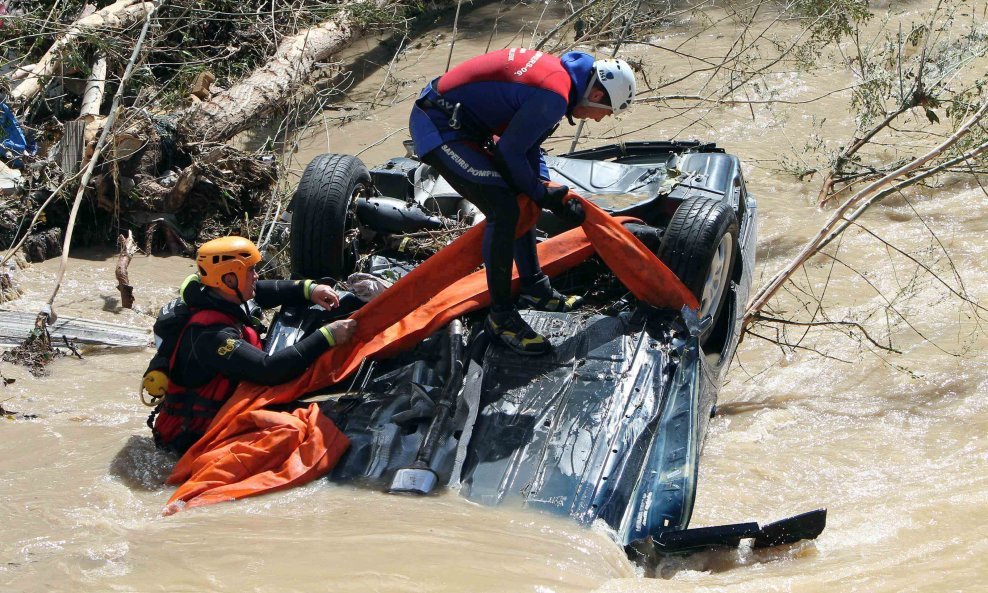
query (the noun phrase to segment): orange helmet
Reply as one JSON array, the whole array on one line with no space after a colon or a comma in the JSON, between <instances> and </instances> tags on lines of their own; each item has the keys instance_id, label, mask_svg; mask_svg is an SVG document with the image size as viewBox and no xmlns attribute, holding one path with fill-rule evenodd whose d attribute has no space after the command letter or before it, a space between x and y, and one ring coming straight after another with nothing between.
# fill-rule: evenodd
<instances>
[{"instance_id":1,"label":"orange helmet","mask_svg":"<svg viewBox=\"0 0 988 593\"><path fill-rule=\"evenodd\" d=\"M199 248L197 255L197 264L200 281L203 285L209 286L229 295L239 297L238 290L232 289L223 282L222 277L230 273L234 274L240 287L246 286L248 281L248 273L254 265L261 261L261 254L253 242L243 237L235 236L227 236L208 241Z\"/></svg>"}]
</instances>

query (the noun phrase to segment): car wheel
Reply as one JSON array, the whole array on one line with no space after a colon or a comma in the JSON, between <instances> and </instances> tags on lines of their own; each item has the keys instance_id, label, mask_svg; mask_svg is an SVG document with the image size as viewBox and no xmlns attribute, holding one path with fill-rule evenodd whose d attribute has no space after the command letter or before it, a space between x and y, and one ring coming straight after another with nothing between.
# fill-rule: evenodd
<instances>
[{"instance_id":1,"label":"car wheel","mask_svg":"<svg viewBox=\"0 0 988 593\"><path fill-rule=\"evenodd\" d=\"M292 218L290 239L291 251L291 267L293 276L301 278L320 278L329 276L338 279L344 278L353 271L356 263L356 232L357 222L354 203L357 197L368 195L372 183L368 169L360 159L351 155L323 154L312 160L304 171L292 201Z\"/></svg>"},{"instance_id":2,"label":"car wheel","mask_svg":"<svg viewBox=\"0 0 988 593\"><path fill-rule=\"evenodd\" d=\"M729 205L718 199L702 197L695 197L686 200L678 207L662 237L658 252L659 258L677 275L700 302L699 318L711 315L711 322L705 336L701 336L701 344L717 324L726 303L735 262L738 252L738 239L739 227L736 215Z\"/></svg>"}]
</instances>

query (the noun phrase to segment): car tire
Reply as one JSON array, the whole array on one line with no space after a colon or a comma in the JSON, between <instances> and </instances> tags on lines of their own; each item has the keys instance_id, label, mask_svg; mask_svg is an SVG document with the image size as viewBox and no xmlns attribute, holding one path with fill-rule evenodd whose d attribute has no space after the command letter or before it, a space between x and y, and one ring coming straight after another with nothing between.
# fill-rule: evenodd
<instances>
[{"instance_id":1,"label":"car tire","mask_svg":"<svg viewBox=\"0 0 988 593\"><path fill-rule=\"evenodd\" d=\"M357 226L354 202L358 196L368 195L372 184L368 169L360 159L351 155L323 154L312 160L304 171L292 200L292 218L290 238L292 277L317 279L327 277L343 279L353 272L356 262L356 251L352 236L348 236Z\"/></svg>"},{"instance_id":2,"label":"car tire","mask_svg":"<svg viewBox=\"0 0 988 593\"><path fill-rule=\"evenodd\" d=\"M700 301L699 318L711 315L711 322L701 339L702 344L717 326L725 306L738 253L739 227L736 214L729 205L718 199L703 197L694 197L684 201L677 209L663 235L657 255Z\"/></svg>"}]
</instances>

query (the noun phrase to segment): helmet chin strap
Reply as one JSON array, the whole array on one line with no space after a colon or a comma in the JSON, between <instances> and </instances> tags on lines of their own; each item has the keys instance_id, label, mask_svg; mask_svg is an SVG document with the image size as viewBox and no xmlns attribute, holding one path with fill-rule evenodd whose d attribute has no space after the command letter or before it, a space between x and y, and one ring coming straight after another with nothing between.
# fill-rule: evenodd
<instances>
[{"instance_id":1,"label":"helmet chin strap","mask_svg":"<svg viewBox=\"0 0 988 593\"><path fill-rule=\"evenodd\" d=\"M585 100L580 103L581 106L589 107L593 107L606 109L613 112L613 107L610 105L593 102L588 100Z\"/></svg>"},{"instance_id":2,"label":"helmet chin strap","mask_svg":"<svg viewBox=\"0 0 988 593\"><path fill-rule=\"evenodd\" d=\"M594 74L584 93L579 103L580 106L589 107L593 107L607 109L613 112L613 108L611 105L594 102L588 98L595 87L597 80L596 74Z\"/></svg>"},{"instance_id":3,"label":"helmet chin strap","mask_svg":"<svg viewBox=\"0 0 988 593\"><path fill-rule=\"evenodd\" d=\"M241 303L241 305L246 314L249 320L251 317L251 313L247 301L243 296L238 286L232 287Z\"/></svg>"}]
</instances>

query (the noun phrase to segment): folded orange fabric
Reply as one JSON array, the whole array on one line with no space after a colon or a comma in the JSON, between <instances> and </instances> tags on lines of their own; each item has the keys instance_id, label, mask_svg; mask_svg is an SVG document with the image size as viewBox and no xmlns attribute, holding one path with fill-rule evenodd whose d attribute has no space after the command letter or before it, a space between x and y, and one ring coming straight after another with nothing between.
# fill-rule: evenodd
<instances>
[{"instance_id":1,"label":"folded orange fabric","mask_svg":"<svg viewBox=\"0 0 988 593\"><path fill-rule=\"evenodd\" d=\"M254 410L243 413L234 418L230 428L234 436L213 444L211 449L194 460L191 477L174 494L164 512L169 515L181 509L241 498L262 492L269 492L310 481L323 475L332 469L349 445L349 440L318 408L317 404L312 404L306 409L298 409L291 413L262 410Z\"/></svg>"},{"instance_id":2,"label":"folded orange fabric","mask_svg":"<svg viewBox=\"0 0 988 593\"><path fill-rule=\"evenodd\" d=\"M577 194L571 192L566 198L579 200L583 206L586 217L582 227L597 253L608 267L636 298L653 306L680 310L684 304L694 309L699 308L699 302L689 289L643 244L622 225L620 221Z\"/></svg>"},{"instance_id":3,"label":"folded orange fabric","mask_svg":"<svg viewBox=\"0 0 988 593\"><path fill-rule=\"evenodd\" d=\"M269 405L293 401L302 395L334 384L352 374L367 357L384 357L413 346L457 317L490 304L485 272L480 269L483 225L476 226L398 281L389 289L351 317L359 322L353 341L330 349L296 380L270 387L243 382L214 420L206 434L179 460L168 480L170 484L185 482L171 497L166 512L262 493L305 483L329 471L343 454L347 438L314 407L293 413L259 412ZM636 297L654 306L680 309L684 303L696 309L696 299L654 254L620 224L627 219L616 219L576 194L571 194L582 201L587 218L582 226L538 244L539 259L546 274L554 276L581 263L595 251ZM515 234L523 234L536 223L540 210L529 199L519 196L521 215Z\"/></svg>"}]
</instances>

